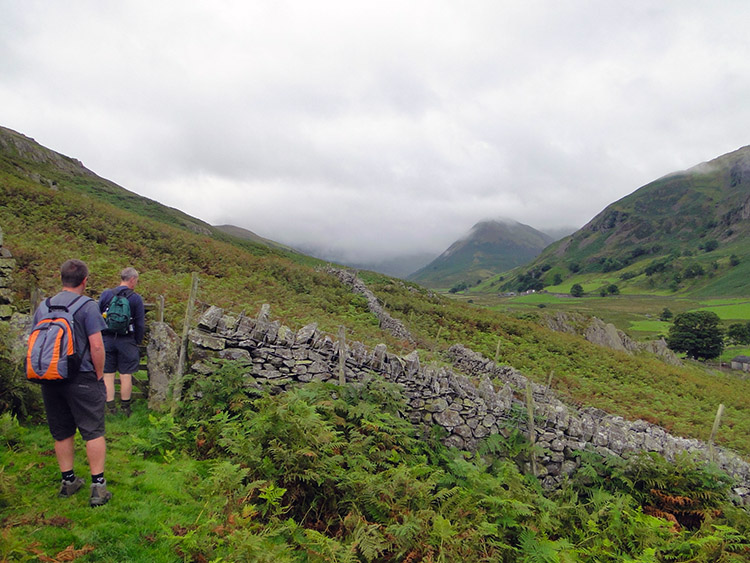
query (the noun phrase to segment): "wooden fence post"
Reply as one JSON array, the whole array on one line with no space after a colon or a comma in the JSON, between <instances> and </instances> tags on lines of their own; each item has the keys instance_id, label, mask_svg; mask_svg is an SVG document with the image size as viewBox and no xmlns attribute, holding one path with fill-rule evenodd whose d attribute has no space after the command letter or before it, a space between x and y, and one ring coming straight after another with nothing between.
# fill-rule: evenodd
<instances>
[{"instance_id":1,"label":"wooden fence post","mask_svg":"<svg viewBox=\"0 0 750 563\"><path fill-rule=\"evenodd\" d=\"M171 413L174 414L181 399L182 386L182 382L184 371L184 366L186 361L187 349L190 325L194 310L194 304L197 297L198 281L198 274L194 271L192 275L190 296L187 304L179 356L173 389Z\"/></svg>"},{"instance_id":2,"label":"wooden fence post","mask_svg":"<svg viewBox=\"0 0 750 563\"><path fill-rule=\"evenodd\" d=\"M530 453L532 472L535 478L537 474L536 461L536 457L534 449L535 445L535 432L534 409L534 403L532 391L532 382L527 379L526 388L526 402L528 417L529 431Z\"/></svg>"},{"instance_id":3,"label":"wooden fence post","mask_svg":"<svg viewBox=\"0 0 750 563\"><path fill-rule=\"evenodd\" d=\"M498 337L498 340L496 348L495 357L495 363L497 363L499 359L501 344L502 340L501 337Z\"/></svg>"},{"instance_id":4,"label":"wooden fence post","mask_svg":"<svg viewBox=\"0 0 750 563\"><path fill-rule=\"evenodd\" d=\"M724 405L720 404L718 408L713 426L709 440L709 449L710 461L713 462L715 461L714 441L720 425L723 414L724 409Z\"/></svg>"},{"instance_id":5,"label":"wooden fence post","mask_svg":"<svg viewBox=\"0 0 750 563\"><path fill-rule=\"evenodd\" d=\"M158 308L158 314L157 318L159 323L163 323L164 321L165 305L165 299L164 295L160 295L159 297Z\"/></svg>"},{"instance_id":6,"label":"wooden fence post","mask_svg":"<svg viewBox=\"0 0 750 563\"><path fill-rule=\"evenodd\" d=\"M343 325L339 327L338 335L339 343L339 385L344 386L346 383L345 372L346 350L346 330Z\"/></svg>"}]
</instances>

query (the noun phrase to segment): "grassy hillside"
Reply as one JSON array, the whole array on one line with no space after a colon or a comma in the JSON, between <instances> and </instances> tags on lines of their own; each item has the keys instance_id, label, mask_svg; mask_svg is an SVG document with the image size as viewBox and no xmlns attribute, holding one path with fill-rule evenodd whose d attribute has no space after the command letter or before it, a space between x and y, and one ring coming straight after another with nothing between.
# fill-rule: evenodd
<instances>
[{"instance_id":1,"label":"grassy hillside","mask_svg":"<svg viewBox=\"0 0 750 563\"><path fill-rule=\"evenodd\" d=\"M218 225L214 227L219 231L241 240L247 240L267 246L285 251L296 252L291 248L287 246L265 238L260 236L253 232L243 228L232 225Z\"/></svg>"},{"instance_id":2,"label":"grassy hillside","mask_svg":"<svg viewBox=\"0 0 750 563\"><path fill-rule=\"evenodd\" d=\"M750 428L750 381L729 373L709 370L699 364L688 364L684 367L669 366L650 356L634 356L593 345L574 335L553 332L541 326L535 313L524 312L520 315L500 313L485 306L445 299L426 290L406 287L376 274L361 275L393 314L406 321L407 328L419 337L418 345L426 350L441 350L455 343L462 343L490 358L498 357L500 363L514 366L540 384L546 384L550 373L554 373L552 383L553 390L573 404L593 405L629 419L641 418L663 426L675 434L708 439L718 404L723 403L732 414L721 427L722 442L746 454L750 454L746 438ZM431 357L439 361L437 354Z\"/></svg>"},{"instance_id":3,"label":"grassy hillside","mask_svg":"<svg viewBox=\"0 0 750 563\"><path fill-rule=\"evenodd\" d=\"M740 296L747 292L746 282L750 267L746 262L750 249L750 146L738 150L683 172L672 174L651 183L609 206L576 233L550 246L532 263L504 276L499 286L507 290L540 289L565 282L574 283L573 278L583 276L585 282L605 273L623 288L642 293L664 292L708 296Z\"/></svg>"}]
</instances>

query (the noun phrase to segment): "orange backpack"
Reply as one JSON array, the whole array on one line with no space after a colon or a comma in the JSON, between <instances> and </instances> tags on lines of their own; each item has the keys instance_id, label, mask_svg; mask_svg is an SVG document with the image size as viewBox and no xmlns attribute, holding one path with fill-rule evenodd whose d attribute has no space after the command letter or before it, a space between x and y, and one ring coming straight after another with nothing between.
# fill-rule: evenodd
<instances>
[{"instance_id":1,"label":"orange backpack","mask_svg":"<svg viewBox=\"0 0 750 563\"><path fill-rule=\"evenodd\" d=\"M30 335L26 359L26 374L29 381L40 383L44 382L65 381L78 373L82 358L76 353L73 316L80 308L92 299L78 294L68 305L51 304L51 298L46 299L40 306L42 310L40 319L33 328Z\"/></svg>"}]
</instances>

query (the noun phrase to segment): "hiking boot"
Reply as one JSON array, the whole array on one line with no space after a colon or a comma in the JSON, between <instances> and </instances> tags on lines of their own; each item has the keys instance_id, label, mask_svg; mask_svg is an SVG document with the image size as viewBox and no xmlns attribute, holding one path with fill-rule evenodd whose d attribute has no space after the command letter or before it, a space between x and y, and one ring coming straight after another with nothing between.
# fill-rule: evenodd
<instances>
[{"instance_id":1,"label":"hiking boot","mask_svg":"<svg viewBox=\"0 0 750 563\"><path fill-rule=\"evenodd\" d=\"M112 498L112 494L106 487L106 481L103 483L92 483L91 487L90 506L92 507L101 506L105 504Z\"/></svg>"},{"instance_id":2,"label":"hiking boot","mask_svg":"<svg viewBox=\"0 0 750 563\"><path fill-rule=\"evenodd\" d=\"M116 415L118 411L117 412L117 407L115 402L114 400L112 401L107 401L106 404L106 410L107 414Z\"/></svg>"},{"instance_id":3,"label":"hiking boot","mask_svg":"<svg viewBox=\"0 0 750 563\"><path fill-rule=\"evenodd\" d=\"M131 408L129 400L127 403L121 403L121 412L126 416L124 417L129 418L131 415Z\"/></svg>"},{"instance_id":4,"label":"hiking boot","mask_svg":"<svg viewBox=\"0 0 750 563\"><path fill-rule=\"evenodd\" d=\"M70 482L63 480L61 481L61 485L58 496L64 498L69 497L76 493L84 484L84 480L78 476L74 481Z\"/></svg>"}]
</instances>

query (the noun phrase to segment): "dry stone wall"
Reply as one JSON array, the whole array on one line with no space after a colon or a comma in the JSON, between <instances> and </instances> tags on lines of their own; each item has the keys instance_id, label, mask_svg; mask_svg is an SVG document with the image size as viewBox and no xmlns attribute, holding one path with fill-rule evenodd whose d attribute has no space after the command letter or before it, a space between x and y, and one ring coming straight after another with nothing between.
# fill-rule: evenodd
<instances>
[{"instance_id":1,"label":"dry stone wall","mask_svg":"<svg viewBox=\"0 0 750 563\"><path fill-rule=\"evenodd\" d=\"M367 299L369 311L378 319L380 328L398 338L414 344L415 342L413 337L400 320L393 317L386 311L372 291L366 285L363 281L358 278L356 272L330 267L325 271L335 276L343 283L351 287L353 293L364 296Z\"/></svg>"},{"instance_id":2,"label":"dry stone wall","mask_svg":"<svg viewBox=\"0 0 750 563\"><path fill-rule=\"evenodd\" d=\"M11 280L12 272L15 267L15 262L9 250L3 246L3 235L1 227L0 230L0 320L7 320L11 318L13 312L12 303L12 299Z\"/></svg>"},{"instance_id":3,"label":"dry stone wall","mask_svg":"<svg viewBox=\"0 0 750 563\"><path fill-rule=\"evenodd\" d=\"M218 308L210 307L190 334L192 346L191 363L193 372L208 374L213 369L210 357L242 361L247 365L247 378L257 385L283 391L291 385L313 381L339 381L339 354L345 354L344 370L346 382L358 382L375 374L400 385L407 400L408 416L415 424L430 426L436 424L446 429L445 444L471 450L485 437L497 433L508 435L514 427L528 434L526 406L524 400L527 385L531 385L534 402L535 441L543 450L537 473L545 487L554 488L578 466L577 452L588 450L605 455L626 456L629 452L654 451L672 460L679 452L686 451L706 460L711 452L705 443L670 435L662 428L643 421L628 421L593 408L578 409L564 404L544 387L531 383L517 370L496 363L460 345L453 346L447 353L458 373L445 368L422 367L416 351L404 357L389 353L383 343L370 350L358 342L347 343L343 348L331 336L321 333L313 323L296 331L270 320L267 306L256 318L226 313ZM736 494L740 500L750 502L750 465L733 453L716 447L715 456L718 465L737 480Z\"/></svg>"}]
</instances>

